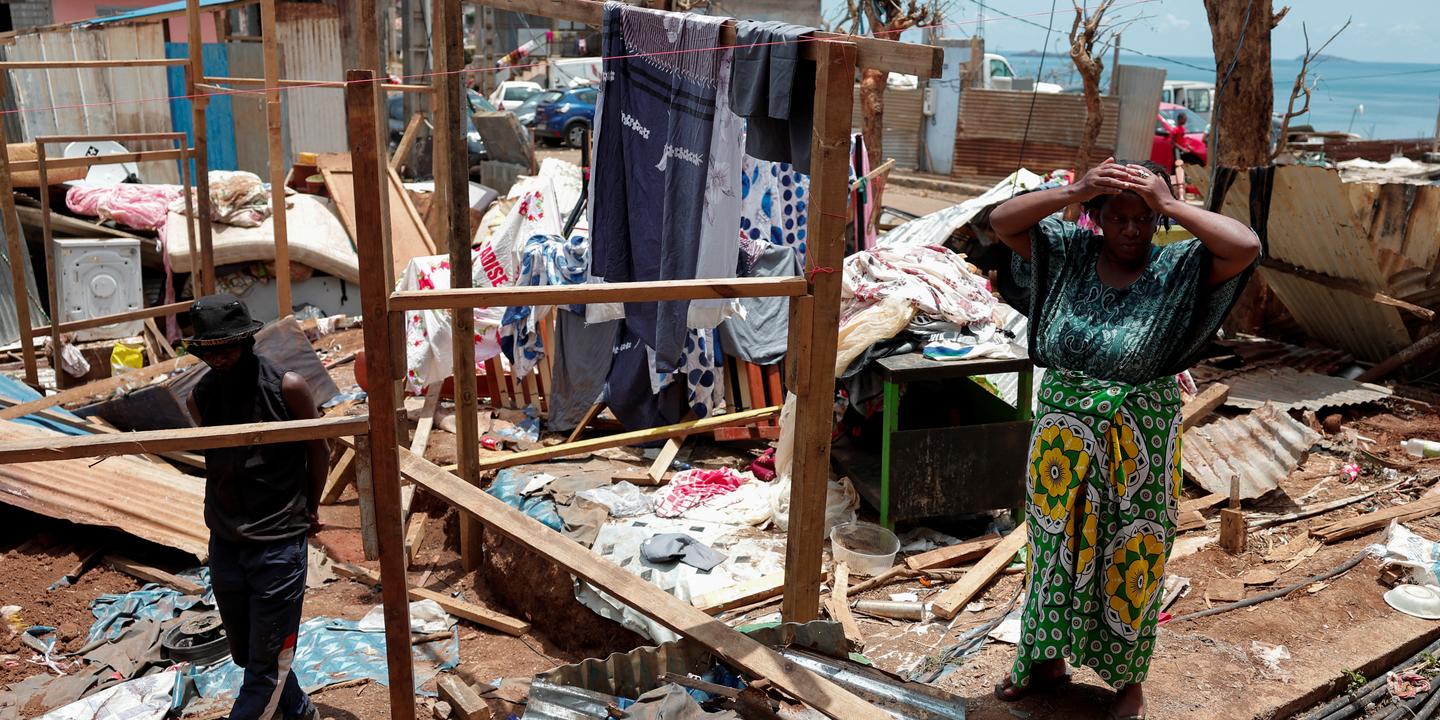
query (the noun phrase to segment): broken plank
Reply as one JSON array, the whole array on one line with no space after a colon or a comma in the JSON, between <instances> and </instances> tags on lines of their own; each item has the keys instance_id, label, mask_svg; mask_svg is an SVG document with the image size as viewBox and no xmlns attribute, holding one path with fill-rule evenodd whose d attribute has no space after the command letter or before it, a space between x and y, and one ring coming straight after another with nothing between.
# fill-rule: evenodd
<instances>
[{"instance_id":1,"label":"broken plank","mask_svg":"<svg viewBox=\"0 0 1440 720\"><path fill-rule=\"evenodd\" d=\"M328 475L319 503L323 505L329 505L338 502L344 490L355 478L354 466L355 454L353 447L346 447L334 466Z\"/></svg>"},{"instance_id":2,"label":"broken plank","mask_svg":"<svg viewBox=\"0 0 1440 720\"><path fill-rule=\"evenodd\" d=\"M781 409L778 405L740 412L717 415L698 420L619 434L519 452L497 457L483 459L480 464L482 471L492 470L543 461L562 457L585 454L598 450L637 444L704 432L717 428L751 423L778 415ZM454 470L455 466L451 465L440 469L446 471Z\"/></svg>"},{"instance_id":3,"label":"broken plank","mask_svg":"<svg viewBox=\"0 0 1440 720\"><path fill-rule=\"evenodd\" d=\"M0 464L48 461L121 455L236 447L322 439L365 433L368 428L368 417L355 416L227 425L54 438L7 442L0 446Z\"/></svg>"},{"instance_id":4,"label":"broken plank","mask_svg":"<svg viewBox=\"0 0 1440 720\"><path fill-rule=\"evenodd\" d=\"M1199 511L1191 511L1183 511L1179 513L1175 530L1178 533L1206 528L1206 521Z\"/></svg>"},{"instance_id":5,"label":"broken plank","mask_svg":"<svg viewBox=\"0 0 1440 720\"><path fill-rule=\"evenodd\" d=\"M415 514L408 519L408 526L405 536L405 547L407 555L407 565L413 565L416 561L423 542L426 531L426 517L422 514Z\"/></svg>"},{"instance_id":6,"label":"broken plank","mask_svg":"<svg viewBox=\"0 0 1440 720\"><path fill-rule=\"evenodd\" d=\"M1179 503L1179 512L1182 514L1192 512L1198 512L1215 506L1225 502L1228 498L1228 495L1224 493L1213 493L1196 499L1183 501Z\"/></svg>"},{"instance_id":7,"label":"broken plank","mask_svg":"<svg viewBox=\"0 0 1440 720\"><path fill-rule=\"evenodd\" d=\"M498 630L514 636L520 636L529 630L530 624L526 622L450 596L423 588L409 587L407 591L411 600L433 600L449 613L483 626ZM378 585L381 581L379 573L364 567L346 563L335 563L334 568L336 573L354 579Z\"/></svg>"},{"instance_id":8,"label":"broken plank","mask_svg":"<svg viewBox=\"0 0 1440 720\"><path fill-rule=\"evenodd\" d=\"M493 712L474 689L460 678L451 674L441 674L436 679L437 691L441 700L449 704L455 717L461 720L489 720L494 717Z\"/></svg>"},{"instance_id":9,"label":"broken plank","mask_svg":"<svg viewBox=\"0 0 1440 720\"><path fill-rule=\"evenodd\" d=\"M843 562L838 562L833 569L833 580L830 597L828 598L827 609L832 618L840 624L845 635L850 641L853 647L863 650L865 644L863 635L850 609L848 597L849 579L849 569L847 564Z\"/></svg>"},{"instance_id":10,"label":"broken plank","mask_svg":"<svg viewBox=\"0 0 1440 720\"><path fill-rule=\"evenodd\" d=\"M105 564L120 572L150 583L155 583L171 587L178 590L187 595L202 595L205 589L199 584L159 569L136 562L120 556L111 555L104 558Z\"/></svg>"},{"instance_id":11,"label":"broken plank","mask_svg":"<svg viewBox=\"0 0 1440 720\"><path fill-rule=\"evenodd\" d=\"M372 475L371 447L369 435L358 435L354 439L355 460L353 464L360 516L363 554L367 560L375 560L379 558L379 542L376 523L376 509L375 490Z\"/></svg>"},{"instance_id":12,"label":"broken plank","mask_svg":"<svg viewBox=\"0 0 1440 720\"><path fill-rule=\"evenodd\" d=\"M1215 383L1182 407L1182 430L1187 430L1196 425L1207 417L1227 400L1230 390L1229 386L1221 383Z\"/></svg>"},{"instance_id":13,"label":"broken plank","mask_svg":"<svg viewBox=\"0 0 1440 720\"><path fill-rule=\"evenodd\" d=\"M418 455L424 456L434 424L435 414L438 407L441 391L438 383L427 388L424 402L410 446L410 451Z\"/></svg>"},{"instance_id":14,"label":"broken plank","mask_svg":"<svg viewBox=\"0 0 1440 720\"><path fill-rule=\"evenodd\" d=\"M939 569L953 567L979 558L1001 542L1000 534L994 533L949 546L938 548L906 558L905 563L911 570Z\"/></svg>"},{"instance_id":15,"label":"broken plank","mask_svg":"<svg viewBox=\"0 0 1440 720\"><path fill-rule=\"evenodd\" d=\"M724 590L692 598L692 604L711 616L734 609L779 596L784 592L784 577L783 572L748 580Z\"/></svg>"},{"instance_id":16,"label":"broken plank","mask_svg":"<svg viewBox=\"0 0 1440 720\"><path fill-rule=\"evenodd\" d=\"M667 473L657 480L651 477L648 472L640 471L632 471L628 472L617 472L611 475L611 482L619 482L623 481L640 486L661 486L667 484L673 476L673 473Z\"/></svg>"},{"instance_id":17,"label":"broken plank","mask_svg":"<svg viewBox=\"0 0 1440 720\"><path fill-rule=\"evenodd\" d=\"M952 619L970 602L983 591L996 576L1003 570L1026 543L1027 537L1027 526L1022 522L1015 530L985 555L960 581L944 591L933 603L932 610L938 616L947 620Z\"/></svg>"},{"instance_id":18,"label":"broken plank","mask_svg":"<svg viewBox=\"0 0 1440 720\"><path fill-rule=\"evenodd\" d=\"M604 409L606 405L602 402L596 402L590 407L577 425L567 439L566 443L571 443L576 442L587 428L599 415Z\"/></svg>"},{"instance_id":19,"label":"broken plank","mask_svg":"<svg viewBox=\"0 0 1440 720\"><path fill-rule=\"evenodd\" d=\"M649 468L647 473L654 483L658 483L663 476L668 472L679 453L684 437L673 438L667 440L660 450L655 460Z\"/></svg>"},{"instance_id":20,"label":"broken plank","mask_svg":"<svg viewBox=\"0 0 1440 720\"><path fill-rule=\"evenodd\" d=\"M1440 495L1410 502L1403 505L1386 508L1310 530L1311 534L1326 543L1331 543L1387 527L1393 521L1403 522L1423 518L1440 512Z\"/></svg>"},{"instance_id":21,"label":"broken plank","mask_svg":"<svg viewBox=\"0 0 1440 720\"><path fill-rule=\"evenodd\" d=\"M719 622L654 585L612 563L592 551L555 532L462 479L402 449L399 460L403 472L430 493L467 512L493 530L553 562L671 630L706 647L740 671L768 681L831 718L884 718L886 713L829 680L787 661L773 650Z\"/></svg>"}]
</instances>

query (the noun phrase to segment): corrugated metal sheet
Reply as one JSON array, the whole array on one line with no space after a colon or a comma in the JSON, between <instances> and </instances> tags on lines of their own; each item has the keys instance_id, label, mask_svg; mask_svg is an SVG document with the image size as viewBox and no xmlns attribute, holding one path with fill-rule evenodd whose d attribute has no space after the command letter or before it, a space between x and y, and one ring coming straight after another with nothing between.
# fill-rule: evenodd
<instances>
[{"instance_id":1,"label":"corrugated metal sheet","mask_svg":"<svg viewBox=\"0 0 1440 720\"><path fill-rule=\"evenodd\" d=\"M1120 100L1120 114L1117 121L1117 133L1116 150L1117 156L1128 159L1149 159L1152 148L1156 123L1156 115L1166 74L1166 69L1122 64L1116 70L1115 80Z\"/></svg>"},{"instance_id":2,"label":"corrugated metal sheet","mask_svg":"<svg viewBox=\"0 0 1440 720\"><path fill-rule=\"evenodd\" d=\"M1263 369L1284 367L1299 371L1332 374L1344 365L1355 362L1347 353L1333 349L1301 347L1263 338L1244 338L1219 341L1218 345L1229 350L1244 363L1237 368L1222 358L1190 369L1197 383L1204 384L1221 380L1242 373Z\"/></svg>"},{"instance_id":3,"label":"corrugated metal sheet","mask_svg":"<svg viewBox=\"0 0 1440 720\"><path fill-rule=\"evenodd\" d=\"M1296 420L1272 403L1265 403L1253 412L1237 418L1213 421L1187 431L1183 438L1183 469L1190 478L1209 492L1229 494L1231 478L1238 477L1241 499L1255 499L1275 489L1297 466L1320 435L1308 426Z\"/></svg>"},{"instance_id":4,"label":"corrugated metal sheet","mask_svg":"<svg viewBox=\"0 0 1440 720\"><path fill-rule=\"evenodd\" d=\"M1282 410L1302 408L1313 410L1379 401L1394 394L1390 389L1379 385L1358 382L1344 378L1308 372L1299 372L1289 367L1245 373L1229 379L1230 392L1225 404L1235 407L1253 409L1271 402Z\"/></svg>"},{"instance_id":5,"label":"corrugated metal sheet","mask_svg":"<svg viewBox=\"0 0 1440 720\"><path fill-rule=\"evenodd\" d=\"M82 524L113 528L205 559L209 534L203 519L204 480L134 456L114 456L99 462L83 459L0 465L0 501L46 516ZM59 433L28 427L11 422L0 422L0 441L60 437Z\"/></svg>"},{"instance_id":6,"label":"corrugated metal sheet","mask_svg":"<svg viewBox=\"0 0 1440 720\"><path fill-rule=\"evenodd\" d=\"M1269 255L1276 260L1341 279L1351 280L1375 292L1388 293L1386 278L1371 242L1368 218L1356 211L1364 208L1363 196L1345 185L1333 169L1303 166L1284 166L1277 169L1269 221ZM1260 270L1263 277L1308 335L1335 344L1363 360L1381 360L1413 342L1397 308L1372 302L1360 296L1267 269ZM1249 222L1249 180L1243 175L1236 179L1221 210L1227 215Z\"/></svg>"},{"instance_id":7,"label":"corrugated metal sheet","mask_svg":"<svg viewBox=\"0 0 1440 720\"><path fill-rule=\"evenodd\" d=\"M282 60L282 78L313 80L343 80L340 25L338 10L335 6L317 3L292 3L277 4L277 29L280 43L285 50ZM282 93L290 128L289 146L292 152L349 152L346 128L343 89L308 88L303 90Z\"/></svg>"},{"instance_id":8,"label":"corrugated metal sheet","mask_svg":"<svg viewBox=\"0 0 1440 720\"><path fill-rule=\"evenodd\" d=\"M1009 175L1021 165L1041 172L1072 165L1082 136L1086 110L1084 97L1073 94L1052 94L997 90L968 89L961 94L960 125L957 134L952 177L984 182L995 182ZM1105 96L1102 100L1103 122L1096 150L1097 160L1112 152L1116 144L1119 112L1119 98ZM1024 146L1024 157L1019 156L1022 142Z\"/></svg>"},{"instance_id":9,"label":"corrugated metal sheet","mask_svg":"<svg viewBox=\"0 0 1440 720\"><path fill-rule=\"evenodd\" d=\"M923 91L892 88L887 88L884 97L884 111L882 121L883 158L895 158L897 167L912 170L918 168L923 117L922 113ZM852 127L857 128L863 127L858 86L854 93L854 102L852 114Z\"/></svg>"},{"instance_id":10,"label":"corrugated metal sheet","mask_svg":"<svg viewBox=\"0 0 1440 720\"><path fill-rule=\"evenodd\" d=\"M0 345L8 346L18 342L20 337L13 284L7 248L0 247ZM22 258L30 301L30 318L34 326L48 324L48 317L35 291L37 285L27 243L21 243ZM6 218L0 215L0 233L8 232L5 227Z\"/></svg>"}]
</instances>

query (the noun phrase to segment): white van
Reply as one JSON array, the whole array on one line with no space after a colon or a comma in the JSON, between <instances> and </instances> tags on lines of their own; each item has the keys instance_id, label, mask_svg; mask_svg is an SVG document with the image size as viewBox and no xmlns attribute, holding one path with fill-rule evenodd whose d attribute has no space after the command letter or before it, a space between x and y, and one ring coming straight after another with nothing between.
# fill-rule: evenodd
<instances>
[{"instance_id":1,"label":"white van","mask_svg":"<svg viewBox=\"0 0 1440 720\"><path fill-rule=\"evenodd\" d=\"M1214 101L1215 85L1209 82L1199 81L1190 81L1168 80L1163 83L1162 90L1161 102L1184 106L1205 119L1208 125L1210 120Z\"/></svg>"}]
</instances>

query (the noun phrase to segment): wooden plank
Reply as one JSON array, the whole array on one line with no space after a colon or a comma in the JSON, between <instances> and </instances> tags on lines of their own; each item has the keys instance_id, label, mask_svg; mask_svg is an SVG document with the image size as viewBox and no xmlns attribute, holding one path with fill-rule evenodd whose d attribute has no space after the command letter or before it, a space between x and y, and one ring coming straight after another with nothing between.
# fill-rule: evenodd
<instances>
[{"instance_id":1,"label":"wooden plank","mask_svg":"<svg viewBox=\"0 0 1440 720\"><path fill-rule=\"evenodd\" d=\"M116 555L109 555L104 558L104 562L115 570L147 582L161 584L178 590L187 595L203 595L204 589L201 585L156 568Z\"/></svg>"},{"instance_id":2,"label":"wooden plank","mask_svg":"<svg viewBox=\"0 0 1440 720\"><path fill-rule=\"evenodd\" d=\"M84 68L142 67L183 66L190 61L185 58L144 58L138 59L88 60L68 60L62 59L38 61L14 61L0 62L0 70L38 70ZM46 36L52 33L41 33Z\"/></svg>"},{"instance_id":3,"label":"wooden plank","mask_svg":"<svg viewBox=\"0 0 1440 720\"><path fill-rule=\"evenodd\" d=\"M121 153L116 153L85 157L51 159L45 162L49 171L72 168L86 168L96 165L117 163L180 159L184 151L177 149ZM9 164L12 173L35 172L39 170L40 162L38 159L33 161L19 161Z\"/></svg>"},{"instance_id":4,"label":"wooden plank","mask_svg":"<svg viewBox=\"0 0 1440 720\"><path fill-rule=\"evenodd\" d=\"M1338 278L1312 271L1271 258L1264 258L1260 264L1267 270L1292 276L1330 288L1358 296L1379 304L1387 305L1401 309L1425 321L1433 320L1435 316L1434 311L1369 289L1356 281Z\"/></svg>"},{"instance_id":5,"label":"wooden plank","mask_svg":"<svg viewBox=\"0 0 1440 720\"><path fill-rule=\"evenodd\" d=\"M1309 533L1326 543L1331 543L1343 540L1387 527L1392 521L1405 522L1430 516L1440 512L1440 496L1430 496L1401 505L1386 508L1312 529Z\"/></svg>"},{"instance_id":6,"label":"wooden plank","mask_svg":"<svg viewBox=\"0 0 1440 720\"><path fill-rule=\"evenodd\" d=\"M423 456L428 444L429 438L433 428L435 413L438 407L441 391L441 385L437 383L426 388L426 393L424 402L410 446L410 452Z\"/></svg>"},{"instance_id":7,"label":"wooden plank","mask_svg":"<svg viewBox=\"0 0 1440 720\"><path fill-rule=\"evenodd\" d=\"M954 618L956 614L978 596L1002 570L1009 565L1014 557L1027 542L1027 526L1022 523L993 548L957 583L946 589L933 603L932 610L938 616L948 620Z\"/></svg>"},{"instance_id":8,"label":"wooden plank","mask_svg":"<svg viewBox=\"0 0 1440 720\"><path fill-rule=\"evenodd\" d=\"M530 624L523 621L447 595L422 588L407 588L411 600L433 600L448 612L457 616L475 623L517 636L522 635L529 630ZM375 584L381 584L381 575L372 570L352 564L336 563L334 567L337 574ZM418 456L406 455L413 458Z\"/></svg>"},{"instance_id":9,"label":"wooden plank","mask_svg":"<svg viewBox=\"0 0 1440 720\"><path fill-rule=\"evenodd\" d=\"M389 290L393 290L394 262L387 238L390 230L388 185L379 151L383 148L380 93L374 86L375 70L349 70L346 75L345 101L355 197L365 199L356 206L356 244L359 257L362 313L372 319L363 326L371 391L368 402L376 421L370 424L368 442L373 451L364 467L368 469L375 501L376 543L380 558L388 669L390 717L400 720L415 720L413 657L409 648L410 622L400 498L396 412L399 373L400 315L391 313L387 303ZM377 28L371 27L361 34L362 62L379 63ZM373 0L361 2L360 16L366 20L381 17Z\"/></svg>"},{"instance_id":10,"label":"wooden plank","mask_svg":"<svg viewBox=\"0 0 1440 720\"><path fill-rule=\"evenodd\" d=\"M49 396L0 410L0 420L14 419L44 409L109 393L117 389L131 384L138 385L158 376L197 364L199 361L193 356L186 355L167 361L148 366L131 372L96 381Z\"/></svg>"},{"instance_id":11,"label":"wooden plank","mask_svg":"<svg viewBox=\"0 0 1440 720\"><path fill-rule=\"evenodd\" d=\"M1221 383L1215 383L1182 407L1182 430L1187 430L1196 425L1223 404L1228 397L1230 390L1229 386Z\"/></svg>"},{"instance_id":12,"label":"wooden plank","mask_svg":"<svg viewBox=\"0 0 1440 720\"><path fill-rule=\"evenodd\" d=\"M22 226L16 210L9 166L9 140L4 121L0 121L0 162L8 169L0 174L0 225L4 226L7 254L7 264L11 273L12 297L17 319L26 383L39 388L38 365L35 355L29 297L30 287L24 263L18 260L26 257ZM0 71L0 94L8 93L7 74ZM4 413L0 411L0 419L5 419Z\"/></svg>"},{"instance_id":13,"label":"wooden plank","mask_svg":"<svg viewBox=\"0 0 1440 720\"><path fill-rule=\"evenodd\" d=\"M268 166L272 195L272 224L275 249L274 255L277 305L281 317L293 311L288 239L287 204L284 200L284 189L287 175L282 134L282 107L279 83L280 77L276 0L267 0L260 3L260 18L265 88L265 110ZM193 72L203 74L203 69L198 65L192 65ZM280 202L274 202L275 192L279 194Z\"/></svg>"},{"instance_id":14,"label":"wooden plank","mask_svg":"<svg viewBox=\"0 0 1440 720\"><path fill-rule=\"evenodd\" d=\"M784 572L756 578L722 590L693 598L691 604L712 616L737 608L746 606L762 600L767 600L782 595L784 588Z\"/></svg>"},{"instance_id":15,"label":"wooden plank","mask_svg":"<svg viewBox=\"0 0 1440 720\"><path fill-rule=\"evenodd\" d=\"M469 684L452 674L441 674L436 679L437 691L441 700L449 704L455 717L461 720L491 720L494 716L493 712Z\"/></svg>"},{"instance_id":16,"label":"wooden plank","mask_svg":"<svg viewBox=\"0 0 1440 720\"><path fill-rule=\"evenodd\" d=\"M1228 495L1221 493L1213 493L1197 499L1182 501L1179 505L1179 512L1183 514L1190 512L1196 512L1213 507L1222 503L1228 499Z\"/></svg>"},{"instance_id":17,"label":"wooden plank","mask_svg":"<svg viewBox=\"0 0 1440 720\"><path fill-rule=\"evenodd\" d=\"M59 333L69 333L84 329L100 327L140 319L151 320L156 317L175 315L189 310L194 301L184 301L92 318L60 323L58 329ZM35 328L35 333L48 333L52 329L50 325L46 325Z\"/></svg>"},{"instance_id":18,"label":"wooden plank","mask_svg":"<svg viewBox=\"0 0 1440 720\"><path fill-rule=\"evenodd\" d=\"M79 436L8 442L0 446L0 464L49 461L66 459L193 450L315 440L363 433L369 424L367 416L325 418L119 433L109 435Z\"/></svg>"},{"instance_id":19,"label":"wooden plank","mask_svg":"<svg viewBox=\"0 0 1440 720\"><path fill-rule=\"evenodd\" d=\"M884 718L885 713L828 680L789 663L776 652L739 633L656 586L619 567L594 552L551 530L470 484L415 455L402 451L400 463L407 475L428 492L477 517L491 529L560 566L673 631L698 642L741 671L766 680L832 718Z\"/></svg>"},{"instance_id":20,"label":"wooden plank","mask_svg":"<svg viewBox=\"0 0 1440 720\"><path fill-rule=\"evenodd\" d=\"M329 505L338 502L345 488L355 479L356 471L355 463L356 455L354 447L347 447L327 476L326 482L319 503L323 505Z\"/></svg>"},{"instance_id":21,"label":"wooden plank","mask_svg":"<svg viewBox=\"0 0 1440 720\"><path fill-rule=\"evenodd\" d=\"M407 565L415 565L417 557L422 546L427 527L426 518L423 514L411 514L407 521L408 525L405 535L405 542Z\"/></svg>"},{"instance_id":22,"label":"wooden plank","mask_svg":"<svg viewBox=\"0 0 1440 720\"><path fill-rule=\"evenodd\" d=\"M451 310L468 308L529 305L554 305L623 302L646 302L670 300L692 300L761 297L793 297L807 294L808 288L805 278L756 278L706 279L603 283L565 286L501 287L422 291L401 291L390 294L391 307L396 311Z\"/></svg>"},{"instance_id":23,"label":"wooden plank","mask_svg":"<svg viewBox=\"0 0 1440 720\"><path fill-rule=\"evenodd\" d=\"M680 437L668 439L659 451L655 460L648 469L647 474L653 481L658 482L671 468L673 462L678 455L685 436Z\"/></svg>"},{"instance_id":24,"label":"wooden plank","mask_svg":"<svg viewBox=\"0 0 1440 720\"><path fill-rule=\"evenodd\" d=\"M153 318L146 318L144 327L154 341L157 361L162 358L168 360L177 357L174 348L171 346L164 333L160 330ZM61 326L63 331L64 326L63 323Z\"/></svg>"},{"instance_id":25,"label":"wooden plank","mask_svg":"<svg viewBox=\"0 0 1440 720\"><path fill-rule=\"evenodd\" d=\"M781 407L775 406L742 412L718 415L698 420L619 434L514 453L506 456L485 459L480 463L482 471L486 471L597 451L603 449L638 444L709 431L721 427L753 423L779 414ZM443 469L448 471L456 467L452 465Z\"/></svg>"},{"instance_id":26,"label":"wooden plank","mask_svg":"<svg viewBox=\"0 0 1440 720\"><path fill-rule=\"evenodd\" d=\"M375 491L372 473L372 446L368 435L358 435L354 440L355 461L354 472L361 526L362 548L365 560L379 560L380 554L375 504Z\"/></svg>"},{"instance_id":27,"label":"wooden plank","mask_svg":"<svg viewBox=\"0 0 1440 720\"><path fill-rule=\"evenodd\" d=\"M401 275L411 258L436 254L436 249L429 233L399 179L387 170L388 186L389 229L392 247L392 269L396 276ZM343 153L323 153L318 156L317 164L342 224L353 239L358 238L357 213L362 207L361 195L356 190L351 156ZM405 308L392 305L393 309L400 310Z\"/></svg>"},{"instance_id":28,"label":"wooden plank","mask_svg":"<svg viewBox=\"0 0 1440 720\"><path fill-rule=\"evenodd\" d=\"M865 646L864 637L850 609L848 597L849 580L849 573L848 564L839 561L834 568L834 581L832 585L828 608L829 613L834 620L839 622L845 635L855 648L862 650Z\"/></svg>"},{"instance_id":29,"label":"wooden plank","mask_svg":"<svg viewBox=\"0 0 1440 720\"><path fill-rule=\"evenodd\" d=\"M98 417L86 418L75 418L60 414L52 408L38 411L32 414L54 422L95 434L116 434L122 432ZM163 463L163 457L204 470L206 466L203 456L194 453L177 451L157 454L145 454L141 456L157 463ZM0 395L0 403L7 407L19 404L9 398Z\"/></svg>"},{"instance_id":30,"label":"wooden plank","mask_svg":"<svg viewBox=\"0 0 1440 720\"><path fill-rule=\"evenodd\" d=\"M605 408L604 402L597 402L590 407L567 439L567 444L576 442L580 437L584 431L598 416Z\"/></svg>"},{"instance_id":31,"label":"wooden plank","mask_svg":"<svg viewBox=\"0 0 1440 720\"><path fill-rule=\"evenodd\" d=\"M36 145L40 193L41 229L41 240L47 284L48 306L53 314L61 306L59 298L59 272L56 259L56 250L51 223L52 214L49 202L50 194L46 161L47 155L46 144L38 141ZM50 361L52 369L59 369L62 344L58 325L52 317L50 332Z\"/></svg>"},{"instance_id":32,"label":"wooden plank","mask_svg":"<svg viewBox=\"0 0 1440 720\"><path fill-rule=\"evenodd\" d=\"M814 302L790 305L809 312L790 316L790 355L796 356L797 394L791 500L785 564L788 579L781 613L787 622L806 622L818 616L822 557L825 541L825 509L833 419L834 358L836 354L843 260L848 184L850 130L857 51L853 43L830 42L817 44L811 197L813 204L807 219L807 268Z\"/></svg>"},{"instance_id":33,"label":"wooden plank","mask_svg":"<svg viewBox=\"0 0 1440 720\"><path fill-rule=\"evenodd\" d=\"M389 165L391 169L398 169L407 157L418 136L419 130L424 122L424 113L416 112L411 118L404 131L394 153L390 158Z\"/></svg>"},{"instance_id":34,"label":"wooden plank","mask_svg":"<svg viewBox=\"0 0 1440 720\"><path fill-rule=\"evenodd\" d=\"M859 67L916 75L922 78L940 77L942 66L942 51L936 47L876 38L817 31L812 36L814 40L798 42L801 58L823 63L825 57L824 48L842 43L851 45ZM587 24L598 27L603 23L603 4L598 2L558 2L554 0L481 0L478 4L511 11ZM721 30L720 44L726 46L735 45L734 22L727 21ZM836 42L816 42L816 40L840 41ZM847 109L846 120L848 126L849 114ZM853 75L847 82L853 83Z\"/></svg>"},{"instance_id":35,"label":"wooden plank","mask_svg":"<svg viewBox=\"0 0 1440 720\"><path fill-rule=\"evenodd\" d=\"M1001 542L1001 535L993 533L982 537L969 540L955 545L939 548L906 558L905 562L908 567L914 570L940 569L958 566L981 557Z\"/></svg>"}]
</instances>

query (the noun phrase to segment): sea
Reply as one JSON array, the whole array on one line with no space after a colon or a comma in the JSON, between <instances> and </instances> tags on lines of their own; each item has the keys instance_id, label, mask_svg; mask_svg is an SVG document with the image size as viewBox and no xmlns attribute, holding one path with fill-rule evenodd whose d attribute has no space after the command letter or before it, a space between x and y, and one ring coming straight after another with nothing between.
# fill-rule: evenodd
<instances>
[{"instance_id":1,"label":"sea","mask_svg":"<svg viewBox=\"0 0 1440 720\"><path fill-rule=\"evenodd\" d=\"M1440 65L1434 64L1357 61L1338 57L1323 57L1311 63L1308 83L1314 86L1309 113L1292 121L1292 125L1310 125L1316 130L1353 132L1367 139L1434 138L1440 103ZM1217 83L1213 57L1178 57L1163 59L1122 52L1120 59L1122 64L1164 68L1167 80L1199 80ZM1272 67L1275 91L1275 113L1284 111L1301 65L1299 58L1274 60ZM1047 54L1041 79L1078 91L1081 82L1068 55ZM1038 52L990 50L1006 56L1020 77L1036 77L1042 60ZM1108 66L1101 87L1108 86ZM1297 98L1296 108L1303 102Z\"/></svg>"}]
</instances>

